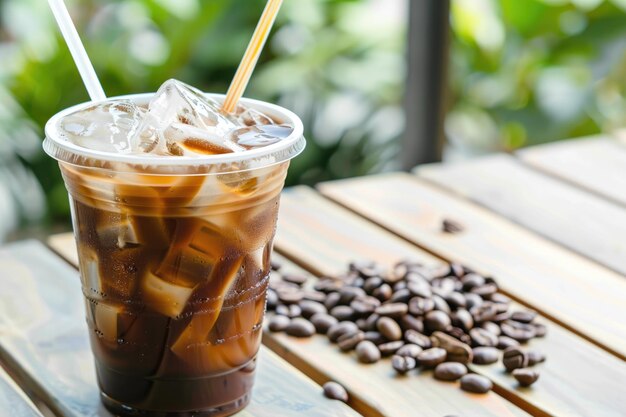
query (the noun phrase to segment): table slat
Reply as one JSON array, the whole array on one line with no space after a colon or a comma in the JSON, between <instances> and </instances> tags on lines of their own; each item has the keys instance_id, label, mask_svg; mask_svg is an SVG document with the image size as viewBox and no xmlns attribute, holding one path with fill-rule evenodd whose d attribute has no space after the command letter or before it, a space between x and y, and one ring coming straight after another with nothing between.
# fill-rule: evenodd
<instances>
[{"instance_id":1,"label":"table slat","mask_svg":"<svg viewBox=\"0 0 626 417\"><path fill-rule=\"evenodd\" d=\"M77 271L36 241L25 241L0 248L0 270L3 274L3 291L0 295L0 351L6 364L24 377L31 389L59 416L110 416L100 404L94 368L84 316L82 296ZM238 415L244 417L306 416L317 417L332 415L351 417L359 415L343 403L324 399L319 386L267 349L261 348L252 404ZM58 240L68 242L67 238Z\"/></svg>"},{"instance_id":2,"label":"table slat","mask_svg":"<svg viewBox=\"0 0 626 417\"><path fill-rule=\"evenodd\" d=\"M461 262L481 272L494 275L504 291L585 337L623 359L626 358L626 306L623 296L626 292L626 281L624 277L540 237L484 209L428 184L409 174L389 174L378 176L327 183L320 186L322 193L403 237L447 259ZM447 218L463 223L465 230L459 234L441 233L441 221Z\"/></svg>"},{"instance_id":3,"label":"table slat","mask_svg":"<svg viewBox=\"0 0 626 417\"><path fill-rule=\"evenodd\" d=\"M624 208L523 165L510 156L501 154L455 164L439 164L426 166L418 170L419 176L433 182L483 206L533 231L621 273L626 275L626 212Z\"/></svg>"},{"instance_id":4,"label":"table slat","mask_svg":"<svg viewBox=\"0 0 626 417\"><path fill-rule=\"evenodd\" d=\"M533 389L517 389L515 380L504 372L501 364L486 366L472 366L472 370L487 376L497 384L499 394L522 406L534 415L584 416L595 415L620 417L626 405L626 398L622 395L626 377L626 363L545 318L540 320L548 327L547 337L533 340L529 345L546 354L549 360L535 368L541 372L541 379ZM409 257L430 265L434 260L433 256L416 247L409 253L396 254L391 251L370 252L366 247L372 242L377 242L381 247L404 241L380 228L349 219L353 214L307 189L300 188L283 195L279 228L281 232L276 244L277 249L291 257L297 251L298 260L307 265L316 265L317 274L333 274L343 271L350 260L361 258L364 254L388 266L403 257ZM273 337L288 351L305 358L315 354L316 345L297 343L287 336ZM317 258L318 246L330 247L337 255L334 259ZM335 232L328 234L317 233L322 227L331 227ZM307 240L300 239L299 235L309 235ZM298 234L286 232L298 229ZM522 306L513 304L517 309Z\"/></svg>"},{"instance_id":5,"label":"table slat","mask_svg":"<svg viewBox=\"0 0 626 417\"><path fill-rule=\"evenodd\" d=\"M517 156L527 164L541 171L548 173L619 204L626 205L626 147L616 140L601 136L597 136L586 139L558 142L545 145L530 147L518 152Z\"/></svg>"},{"instance_id":6,"label":"table slat","mask_svg":"<svg viewBox=\"0 0 626 417\"><path fill-rule=\"evenodd\" d=\"M22 390L0 366L0 416L13 417L41 417L43 416Z\"/></svg>"}]
</instances>

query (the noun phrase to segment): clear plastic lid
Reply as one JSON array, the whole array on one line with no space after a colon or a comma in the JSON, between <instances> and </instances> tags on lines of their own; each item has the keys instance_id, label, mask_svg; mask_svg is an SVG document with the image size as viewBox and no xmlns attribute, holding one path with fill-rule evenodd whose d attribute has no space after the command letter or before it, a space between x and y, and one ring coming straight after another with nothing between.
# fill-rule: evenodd
<instances>
[{"instance_id":1,"label":"clear plastic lid","mask_svg":"<svg viewBox=\"0 0 626 417\"><path fill-rule=\"evenodd\" d=\"M276 105L252 99L242 98L240 102L245 106L261 112L280 122L293 126L293 132L287 137L275 143L266 146L240 152L201 156L165 156L146 154L130 154L106 152L82 147L70 141L59 127L61 119L75 112L100 103L89 102L70 107L54 115L46 124L43 148L46 153L60 162L78 166L113 170L117 172L139 172L148 174L179 175L215 174L237 172L266 167L290 160L304 150L306 142L303 136L303 126L299 117L289 110ZM113 97L108 100L130 100L140 105L148 103L153 93ZM225 99L223 94L205 94L220 103Z\"/></svg>"}]
</instances>

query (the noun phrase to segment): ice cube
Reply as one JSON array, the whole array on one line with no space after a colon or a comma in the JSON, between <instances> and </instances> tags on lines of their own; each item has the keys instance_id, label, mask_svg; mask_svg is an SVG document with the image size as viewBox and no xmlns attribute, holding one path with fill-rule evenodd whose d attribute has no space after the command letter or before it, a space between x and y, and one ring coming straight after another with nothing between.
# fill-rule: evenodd
<instances>
[{"instance_id":1,"label":"ice cube","mask_svg":"<svg viewBox=\"0 0 626 417\"><path fill-rule=\"evenodd\" d=\"M96 331L98 331L101 337L107 341L114 342L118 340L119 332L118 320L121 314L123 314L123 307L101 303L94 305L94 323Z\"/></svg>"},{"instance_id":2,"label":"ice cube","mask_svg":"<svg viewBox=\"0 0 626 417\"><path fill-rule=\"evenodd\" d=\"M287 137L293 132L293 127L286 125L258 125L243 127L235 130L231 132L230 137L232 141L246 149L249 149L266 146L278 142Z\"/></svg>"},{"instance_id":3,"label":"ice cube","mask_svg":"<svg viewBox=\"0 0 626 417\"><path fill-rule=\"evenodd\" d=\"M174 318L180 315L184 309L188 300L194 291L194 287L189 287L175 284L164 279L147 270L141 285L144 302L152 309L166 316Z\"/></svg>"},{"instance_id":4,"label":"ice cube","mask_svg":"<svg viewBox=\"0 0 626 417\"><path fill-rule=\"evenodd\" d=\"M275 123L271 118L264 114L256 110L248 108L248 109L238 106L238 113L235 118L237 124L242 125L248 126L263 125L270 125Z\"/></svg>"},{"instance_id":5,"label":"ice cube","mask_svg":"<svg viewBox=\"0 0 626 417\"><path fill-rule=\"evenodd\" d=\"M238 257L234 259L226 259L216 264L209 280L203 284L199 291L200 297L206 301L199 305L200 311L196 312L191 321L172 345L171 350L177 355L183 357L189 346L205 342L220 314L225 298L236 279L243 261L243 257Z\"/></svg>"},{"instance_id":6,"label":"ice cube","mask_svg":"<svg viewBox=\"0 0 626 417\"><path fill-rule=\"evenodd\" d=\"M219 105L214 101L205 97L200 91L179 81L171 79L165 82L159 89L149 104L147 113L141 126L136 133L133 143L133 150L146 151L162 154L169 154L168 143L175 143L180 145L183 139L194 138L208 142L217 141L224 142L228 133L237 126L220 112Z\"/></svg>"},{"instance_id":7,"label":"ice cube","mask_svg":"<svg viewBox=\"0 0 626 417\"><path fill-rule=\"evenodd\" d=\"M70 142L83 147L95 150L122 153L128 153L132 151L131 143L139 130L145 111L128 100L113 100L113 101L88 107L64 117L60 122L59 127L61 132Z\"/></svg>"},{"instance_id":8,"label":"ice cube","mask_svg":"<svg viewBox=\"0 0 626 417\"><path fill-rule=\"evenodd\" d=\"M126 215L115 212L117 219L107 219L96 224L96 233L99 239L101 247L116 247L122 249L128 246L136 246L140 243L133 227Z\"/></svg>"},{"instance_id":9,"label":"ice cube","mask_svg":"<svg viewBox=\"0 0 626 417\"><path fill-rule=\"evenodd\" d=\"M79 265L81 281L83 287L83 291L90 297L101 298L104 293L99 268L98 254L91 248L84 245L79 245L78 252L79 250Z\"/></svg>"}]
</instances>

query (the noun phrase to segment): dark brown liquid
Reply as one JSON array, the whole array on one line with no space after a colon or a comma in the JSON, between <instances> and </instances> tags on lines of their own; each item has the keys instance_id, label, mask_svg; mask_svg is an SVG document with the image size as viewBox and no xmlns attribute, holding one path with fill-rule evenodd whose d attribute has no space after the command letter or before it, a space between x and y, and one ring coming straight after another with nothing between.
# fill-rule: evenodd
<instances>
[{"instance_id":1,"label":"dark brown liquid","mask_svg":"<svg viewBox=\"0 0 626 417\"><path fill-rule=\"evenodd\" d=\"M255 358L260 342L269 272L269 260L279 201L279 194L286 170L285 164L256 176L237 174L215 177L170 177L108 178L88 169L62 168L72 198L74 226L78 244L82 280L92 347L95 356L99 382L105 403L114 413L132 415L228 415L246 405L254 378Z\"/></svg>"}]
</instances>

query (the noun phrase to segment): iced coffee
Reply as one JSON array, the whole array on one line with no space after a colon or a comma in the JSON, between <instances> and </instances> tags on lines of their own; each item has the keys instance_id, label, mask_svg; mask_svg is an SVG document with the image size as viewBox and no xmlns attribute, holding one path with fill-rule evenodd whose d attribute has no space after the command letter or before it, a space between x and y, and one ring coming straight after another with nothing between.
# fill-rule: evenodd
<instances>
[{"instance_id":1,"label":"iced coffee","mask_svg":"<svg viewBox=\"0 0 626 417\"><path fill-rule=\"evenodd\" d=\"M52 118L46 128L45 150L58 160L70 197L88 325L103 402L114 413L124 415L176 416L181 415L214 416L229 415L244 407L249 400L260 341L269 266L281 190L290 160L302 150L304 143L300 121L290 111L265 103L244 100L233 115L219 111L219 96L210 97L178 81L169 80L154 95L115 99L69 109Z\"/></svg>"}]
</instances>

